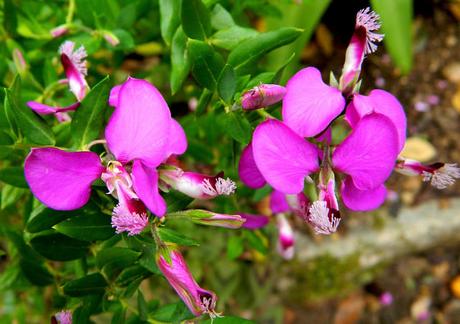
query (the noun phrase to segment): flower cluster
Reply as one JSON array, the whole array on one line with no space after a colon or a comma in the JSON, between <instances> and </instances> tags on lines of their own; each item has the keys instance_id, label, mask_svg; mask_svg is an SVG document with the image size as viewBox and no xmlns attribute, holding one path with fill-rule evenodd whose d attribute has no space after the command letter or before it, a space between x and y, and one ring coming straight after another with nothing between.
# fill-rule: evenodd
<instances>
[{"instance_id":1,"label":"flower cluster","mask_svg":"<svg viewBox=\"0 0 460 324\"><path fill-rule=\"evenodd\" d=\"M355 30L346 53L346 59L339 83L332 76L331 85L324 84L321 74L316 68L308 67L299 71L288 81L282 100L282 121L272 118L263 122L255 129L251 143L243 150L239 164L239 174L242 181L251 188L260 188L267 183L277 191L288 196L303 194L305 183L316 183L316 197L295 212L311 225L317 234L330 234L336 231L340 222L338 191L344 205L350 210L365 211L376 209L385 201L387 191L384 184L394 169L422 175L425 181L430 181L436 187L441 189L453 183L455 178L460 178L460 170L453 164L437 164L425 167L398 157L406 141L406 117L403 107L393 95L383 90L373 90L367 95L359 94L359 76L365 55L376 51L376 43L382 40L383 36L374 32L379 28L378 15L367 8L358 12L356 20ZM333 126L343 122L351 131L339 144L332 141ZM253 89L247 96L255 94Z\"/></svg>"}]
</instances>

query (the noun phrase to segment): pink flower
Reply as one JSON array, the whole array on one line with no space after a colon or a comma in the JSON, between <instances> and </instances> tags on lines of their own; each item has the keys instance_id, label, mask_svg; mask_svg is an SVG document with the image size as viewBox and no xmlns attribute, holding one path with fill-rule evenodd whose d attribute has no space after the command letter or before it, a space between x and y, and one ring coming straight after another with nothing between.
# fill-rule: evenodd
<instances>
[{"instance_id":1,"label":"pink flower","mask_svg":"<svg viewBox=\"0 0 460 324\"><path fill-rule=\"evenodd\" d=\"M72 312L69 310L65 310L57 313L52 317L51 323L64 324L72 324Z\"/></svg>"},{"instance_id":2,"label":"pink flower","mask_svg":"<svg viewBox=\"0 0 460 324\"><path fill-rule=\"evenodd\" d=\"M272 84L262 84L257 86L252 89L245 92L242 96L242 100L241 105L244 110L251 110L263 108L274 104L282 100L286 92L286 88L278 85Z\"/></svg>"},{"instance_id":3,"label":"pink flower","mask_svg":"<svg viewBox=\"0 0 460 324\"><path fill-rule=\"evenodd\" d=\"M85 96L88 90L88 86L85 79L87 72L86 60L85 59L87 55L84 47L82 46L75 50L75 43L71 41L65 41L59 49L59 53L61 56L61 61L66 75L69 83L70 89L77 99L80 102Z\"/></svg>"},{"instance_id":4,"label":"pink flower","mask_svg":"<svg viewBox=\"0 0 460 324\"><path fill-rule=\"evenodd\" d=\"M211 199L220 195L232 195L236 189L236 184L228 178L224 178L222 173L215 176L209 176L202 174L191 172L185 172L180 168L172 166L164 166L166 167L160 170L160 178L162 182L180 192L184 193L184 194L196 199Z\"/></svg>"},{"instance_id":5,"label":"pink flower","mask_svg":"<svg viewBox=\"0 0 460 324\"><path fill-rule=\"evenodd\" d=\"M384 35L374 32L380 28L379 16L368 8L366 8L359 11L356 17L355 29L349 45L346 52L346 59L342 71L342 75L340 81L340 89L345 93L351 93L359 78L362 62L364 61L365 55L370 54L376 51L377 47L376 43L381 42L384 36Z\"/></svg>"},{"instance_id":6,"label":"pink flower","mask_svg":"<svg viewBox=\"0 0 460 324\"><path fill-rule=\"evenodd\" d=\"M240 215L245 221L242 227L253 230L264 227L265 226L269 223L269 219L267 216L263 215L259 215L244 213L240 213Z\"/></svg>"},{"instance_id":7,"label":"pink flower","mask_svg":"<svg viewBox=\"0 0 460 324\"><path fill-rule=\"evenodd\" d=\"M177 250L168 251L160 251L157 255L157 265L169 283L194 315L199 316L205 314L209 314L212 318L219 316L215 311L215 309L217 298L214 292L202 289L195 281L181 253Z\"/></svg>"},{"instance_id":8,"label":"pink flower","mask_svg":"<svg viewBox=\"0 0 460 324\"><path fill-rule=\"evenodd\" d=\"M70 105L66 107L56 107L50 106L40 103L34 101L30 101L26 103L32 110L41 115L46 115L53 114L57 118L59 122L63 122L70 121L70 117L67 112L70 111L74 111L80 106L80 102L77 102Z\"/></svg>"},{"instance_id":9,"label":"pink flower","mask_svg":"<svg viewBox=\"0 0 460 324\"><path fill-rule=\"evenodd\" d=\"M291 226L287 220L284 214L276 214L278 233L278 243L277 248L279 253L284 259L289 260L293 258L295 250L295 239L294 232Z\"/></svg>"},{"instance_id":10,"label":"pink flower","mask_svg":"<svg viewBox=\"0 0 460 324\"><path fill-rule=\"evenodd\" d=\"M46 206L59 210L70 210L79 208L86 204L90 196L92 182L100 177L106 184L110 194L114 195L119 202L113 213L112 223L118 232L127 231L131 236L138 233L147 225L146 207L159 218L166 213L166 203L159 193L158 186L158 174L156 168L172 154L181 154L186 150L187 144L185 134L180 126L171 116L168 106L157 89L146 81L130 78L119 89L116 107L105 130L107 145L111 154L117 159L108 163L107 167L103 166L98 155L92 152L68 152L55 148L33 148L25 162L25 176L33 194Z\"/></svg>"},{"instance_id":11,"label":"pink flower","mask_svg":"<svg viewBox=\"0 0 460 324\"><path fill-rule=\"evenodd\" d=\"M440 163L442 162L434 163L429 165L425 165L420 162L415 160L405 159L400 159L396 166L396 171L403 174L408 175L417 175L422 176L424 182L430 182L432 186L438 189L444 189L454 184L456 179L460 179L460 169L456 163Z\"/></svg>"},{"instance_id":12,"label":"pink flower","mask_svg":"<svg viewBox=\"0 0 460 324\"><path fill-rule=\"evenodd\" d=\"M54 28L50 31L50 33L53 38L57 38L64 35L68 33L69 29L67 25L61 25Z\"/></svg>"}]
</instances>

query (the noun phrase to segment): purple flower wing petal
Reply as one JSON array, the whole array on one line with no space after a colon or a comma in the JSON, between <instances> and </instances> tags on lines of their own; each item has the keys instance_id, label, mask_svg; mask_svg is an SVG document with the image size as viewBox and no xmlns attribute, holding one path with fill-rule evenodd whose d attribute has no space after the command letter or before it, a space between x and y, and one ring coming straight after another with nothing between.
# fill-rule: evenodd
<instances>
[{"instance_id":1,"label":"purple flower wing petal","mask_svg":"<svg viewBox=\"0 0 460 324\"><path fill-rule=\"evenodd\" d=\"M295 194L303 190L304 183L304 178L310 173L318 169L318 154L315 146L308 142L298 135L287 126L278 120L268 120L258 126L254 132L252 146L255 161L259 170L267 182L274 188L279 191L289 194Z\"/></svg>"},{"instance_id":2,"label":"purple flower wing petal","mask_svg":"<svg viewBox=\"0 0 460 324\"><path fill-rule=\"evenodd\" d=\"M108 102L109 102L109 105L113 107L117 107L118 103L119 92L122 85L118 85L116 86L115 86L111 89Z\"/></svg>"},{"instance_id":3,"label":"purple flower wing petal","mask_svg":"<svg viewBox=\"0 0 460 324\"><path fill-rule=\"evenodd\" d=\"M129 78L122 86L119 91L118 100L118 104L110 119L105 131L105 135L109 149L114 154L118 161L125 163L136 159L140 159L146 164L153 167L157 166L166 158L171 119L169 108L160 93L156 88L146 81L132 78Z\"/></svg>"},{"instance_id":4,"label":"purple flower wing petal","mask_svg":"<svg viewBox=\"0 0 460 324\"><path fill-rule=\"evenodd\" d=\"M28 101L30 102L27 102L27 106L37 113L41 115L44 115L53 114L57 112L57 108L40 103L32 101Z\"/></svg>"},{"instance_id":5,"label":"purple flower wing petal","mask_svg":"<svg viewBox=\"0 0 460 324\"><path fill-rule=\"evenodd\" d=\"M352 127L364 116L373 112L382 114L388 117L394 124L398 132L398 143L399 151L401 151L404 146L406 135L407 122L405 112L399 101L390 93L383 90L375 89L370 92L369 96L359 95L355 95L351 104L347 107L346 118Z\"/></svg>"},{"instance_id":6,"label":"purple flower wing petal","mask_svg":"<svg viewBox=\"0 0 460 324\"><path fill-rule=\"evenodd\" d=\"M158 186L158 174L155 168L145 166L141 161L137 160L133 162L132 174L133 186L135 192L150 211L156 215L156 216L161 217L166 213L166 204L163 198L159 193Z\"/></svg>"},{"instance_id":7,"label":"purple flower wing petal","mask_svg":"<svg viewBox=\"0 0 460 324\"><path fill-rule=\"evenodd\" d=\"M288 82L286 86L287 92L283 100L282 111L283 121L292 129L298 133L301 137L309 137L316 136L328 126L342 111L345 106L345 100L339 90L325 84L322 80L321 74L316 68L308 67L297 72Z\"/></svg>"},{"instance_id":8,"label":"purple flower wing petal","mask_svg":"<svg viewBox=\"0 0 460 324\"><path fill-rule=\"evenodd\" d=\"M271 193L270 200L270 207L273 213L281 213L286 212L290 210L290 207L286 199L286 195L279 191L275 190Z\"/></svg>"},{"instance_id":9,"label":"purple flower wing petal","mask_svg":"<svg viewBox=\"0 0 460 324\"><path fill-rule=\"evenodd\" d=\"M376 209L382 205L386 199L387 191L383 184L373 189L365 190L360 190L354 186L352 179L348 176L343 182L341 188L341 195L344 205L349 209L355 211L367 211Z\"/></svg>"},{"instance_id":10,"label":"purple flower wing petal","mask_svg":"<svg viewBox=\"0 0 460 324\"><path fill-rule=\"evenodd\" d=\"M253 189L257 189L263 187L266 183L266 182L256 165L253 154L252 143L249 143L243 150L239 161L238 170L239 176L242 182L247 186Z\"/></svg>"},{"instance_id":11,"label":"purple flower wing petal","mask_svg":"<svg viewBox=\"0 0 460 324\"><path fill-rule=\"evenodd\" d=\"M169 142L169 149L168 147L169 152L168 156L171 154L180 155L184 153L186 151L187 147L187 139L184 131L182 127L175 119L171 119L170 129Z\"/></svg>"},{"instance_id":12,"label":"purple flower wing petal","mask_svg":"<svg viewBox=\"0 0 460 324\"><path fill-rule=\"evenodd\" d=\"M362 118L347 138L337 147L333 153L332 158L333 165L335 169L352 177L355 186L360 190L373 189L383 184L390 175L394 167L398 153L398 135L396 129L390 119L381 114L373 113Z\"/></svg>"},{"instance_id":13,"label":"purple flower wing petal","mask_svg":"<svg viewBox=\"0 0 460 324\"><path fill-rule=\"evenodd\" d=\"M70 210L77 209L86 204L89 199L91 191L91 183L99 177L104 169L97 154L92 152L68 152L54 148L33 148L25 161L25 165L24 169L25 177L30 188L35 197L48 207L57 210Z\"/></svg>"},{"instance_id":14,"label":"purple flower wing petal","mask_svg":"<svg viewBox=\"0 0 460 324\"><path fill-rule=\"evenodd\" d=\"M269 217L262 215L258 215L242 213L239 213L240 216L245 219L245 223L243 225L244 228L251 229L257 229L263 227L267 225L269 221Z\"/></svg>"}]
</instances>

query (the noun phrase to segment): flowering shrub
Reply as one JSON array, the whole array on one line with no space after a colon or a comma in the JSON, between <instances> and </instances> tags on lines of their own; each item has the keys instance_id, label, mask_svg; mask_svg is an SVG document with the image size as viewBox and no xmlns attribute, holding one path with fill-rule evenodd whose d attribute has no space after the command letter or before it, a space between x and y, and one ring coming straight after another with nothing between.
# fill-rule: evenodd
<instances>
[{"instance_id":1,"label":"flowering shrub","mask_svg":"<svg viewBox=\"0 0 460 324\"><path fill-rule=\"evenodd\" d=\"M194 237L200 230L185 223L214 227L205 233L209 238L217 234L214 244L224 243L231 260L241 256L246 248L266 254L269 246L264 228L269 222L269 216L252 213L244 200L251 190L237 184L239 180L262 195L270 194L270 210L275 215L278 235L277 251L285 260L294 258L294 233L288 213L301 218L318 234L331 234L338 230L341 218L340 204L353 211L370 211L382 205L386 197L385 183L394 169L402 173L421 176L439 190L449 186L460 176L460 169L454 164L438 163L427 165L400 157L406 138L406 119L404 109L393 95L383 90L372 90L368 95L360 94L361 67L364 59L375 51L384 35L378 33L380 17L368 8L358 12L354 31L339 81L331 74L329 85L323 82L320 71L313 67L302 68L283 86L278 84L285 65L274 71L266 71L256 65L266 53L296 40L302 32L294 27L265 32L237 25L228 11L220 4L205 5L199 0L185 1L159 1L160 30L170 61L170 89L161 89L154 70L150 76L141 71L126 71L121 76L100 65L109 76L99 79L100 71L90 73L93 65L107 49L114 50L112 61L119 61L123 51L155 52L156 43L134 48L132 36L125 30L112 29L114 22L97 15L99 1L86 7L78 1L79 19L74 19L75 2L71 1L65 24L51 26L47 34L26 30L27 24L13 25L10 36L25 37L31 33L36 39L46 40L46 49L53 49L49 56L34 57L32 50L25 56L22 47L12 41L12 64L0 111L2 156L2 209L10 210L10 215L22 214L24 222L9 221L0 234L10 242L6 253L12 257L7 269L0 277L0 287L10 289L23 280L28 285L52 287L53 303L46 311L56 323L87 322L94 316L110 312L113 323L134 322L176 322L200 317L218 321L224 308L218 304L219 293L200 286L193 272L207 273L203 262L186 256L194 249L212 250L212 246L191 247L199 244ZM142 287L144 280L157 276L163 277L182 301L170 304L159 295L152 301L145 298ZM152 22L141 15L139 4L122 6L117 3L112 10L134 10L133 18L119 18L133 32ZM174 99L173 95L199 96L198 102L189 101L190 114L181 117L174 109ZM345 137L335 134L338 124L349 130ZM241 230L243 234L223 235L224 230ZM41 63L46 73L38 78L37 68ZM13 2L5 1L10 7L18 9ZM282 108L270 107L282 101ZM137 26L135 17L143 17ZM85 17L85 7L92 14ZM14 208L26 206L19 212Z\"/></svg>"}]
</instances>

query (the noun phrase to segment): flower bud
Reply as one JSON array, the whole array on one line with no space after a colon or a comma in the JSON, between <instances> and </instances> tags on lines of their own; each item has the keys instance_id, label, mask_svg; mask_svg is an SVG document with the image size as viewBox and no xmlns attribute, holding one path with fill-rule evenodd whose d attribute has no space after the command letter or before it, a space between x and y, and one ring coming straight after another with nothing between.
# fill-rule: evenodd
<instances>
[{"instance_id":1,"label":"flower bud","mask_svg":"<svg viewBox=\"0 0 460 324\"><path fill-rule=\"evenodd\" d=\"M177 250L164 247L157 252L157 265L169 283L194 315L199 316L203 314L209 314L212 318L218 316L215 309L217 298L214 292L202 289L196 282L187 266L187 265L181 253Z\"/></svg>"},{"instance_id":2,"label":"flower bud","mask_svg":"<svg viewBox=\"0 0 460 324\"><path fill-rule=\"evenodd\" d=\"M59 25L61 26L56 27L50 31L50 35L51 34L53 38L57 38L69 32L68 26L64 25Z\"/></svg>"},{"instance_id":3,"label":"flower bud","mask_svg":"<svg viewBox=\"0 0 460 324\"><path fill-rule=\"evenodd\" d=\"M186 217L195 223L203 225L222 227L232 229L237 229L242 227L245 222L245 220L242 216L238 215L220 214L205 210L193 209L189 210L181 211L174 214Z\"/></svg>"},{"instance_id":4,"label":"flower bud","mask_svg":"<svg viewBox=\"0 0 460 324\"><path fill-rule=\"evenodd\" d=\"M115 36L112 32L108 31L103 31L102 35L107 42L114 47L118 45L120 42L120 41L117 36Z\"/></svg>"},{"instance_id":5,"label":"flower bud","mask_svg":"<svg viewBox=\"0 0 460 324\"><path fill-rule=\"evenodd\" d=\"M266 107L274 104L282 100L286 93L286 89L285 87L273 84L261 84L248 91L243 94L241 104L243 109L248 110L252 110Z\"/></svg>"}]
</instances>

